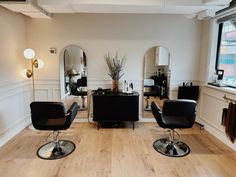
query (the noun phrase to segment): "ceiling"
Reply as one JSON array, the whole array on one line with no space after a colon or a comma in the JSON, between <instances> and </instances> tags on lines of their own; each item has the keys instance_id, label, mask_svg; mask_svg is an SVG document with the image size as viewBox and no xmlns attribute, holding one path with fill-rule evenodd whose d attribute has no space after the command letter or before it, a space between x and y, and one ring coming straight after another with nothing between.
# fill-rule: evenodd
<instances>
[{"instance_id":1,"label":"ceiling","mask_svg":"<svg viewBox=\"0 0 236 177\"><path fill-rule=\"evenodd\" d=\"M51 17L51 14L60 13L119 13L142 14L182 14L189 18L193 18L197 16L199 20L207 18L214 16L216 11L226 8L232 0L22 0L26 3L12 2L0 1L0 5L1 5L11 10L16 12L20 12L33 18L46 18Z\"/></svg>"}]
</instances>

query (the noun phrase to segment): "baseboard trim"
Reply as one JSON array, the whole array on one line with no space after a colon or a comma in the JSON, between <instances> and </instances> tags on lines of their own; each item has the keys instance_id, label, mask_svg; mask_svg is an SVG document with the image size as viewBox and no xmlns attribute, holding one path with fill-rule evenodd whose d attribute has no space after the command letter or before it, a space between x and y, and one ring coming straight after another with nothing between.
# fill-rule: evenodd
<instances>
[{"instance_id":1,"label":"baseboard trim","mask_svg":"<svg viewBox=\"0 0 236 177\"><path fill-rule=\"evenodd\" d=\"M229 139L226 137L225 133L218 129L212 125L208 123L208 122L201 118L199 118L200 122L203 123L204 127L204 129L214 136L222 142L228 146L235 151L236 151L236 144L231 143Z\"/></svg>"},{"instance_id":2,"label":"baseboard trim","mask_svg":"<svg viewBox=\"0 0 236 177\"><path fill-rule=\"evenodd\" d=\"M139 118L139 121L137 122L155 122L157 121L153 118ZM73 122L88 122L88 118L77 118L73 120L75 121ZM89 122L94 122L93 119L94 118L89 118Z\"/></svg>"},{"instance_id":3,"label":"baseboard trim","mask_svg":"<svg viewBox=\"0 0 236 177\"><path fill-rule=\"evenodd\" d=\"M32 122L30 122L30 118L29 116L25 116L25 117L16 122L12 125L7 128L0 133L0 147L1 147L5 144L15 136L18 134Z\"/></svg>"}]
</instances>

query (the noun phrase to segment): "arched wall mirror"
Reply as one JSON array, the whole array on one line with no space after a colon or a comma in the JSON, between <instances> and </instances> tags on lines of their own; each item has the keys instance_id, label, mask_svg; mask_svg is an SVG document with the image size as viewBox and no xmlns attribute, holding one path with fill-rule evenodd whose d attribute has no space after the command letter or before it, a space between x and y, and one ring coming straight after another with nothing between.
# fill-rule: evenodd
<instances>
[{"instance_id":1,"label":"arched wall mirror","mask_svg":"<svg viewBox=\"0 0 236 177\"><path fill-rule=\"evenodd\" d=\"M60 76L61 84L61 95L62 99L66 98L67 102L69 102L76 101L79 105L80 112L84 111L84 113L83 117L84 117L88 114L86 114L87 108L87 66L86 55L84 51L78 46L74 45L70 45L62 49L62 50L60 54L61 59L60 62L60 68L61 78Z\"/></svg>"},{"instance_id":2,"label":"arched wall mirror","mask_svg":"<svg viewBox=\"0 0 236 177\"><path fill-rule=\"evenodd\" d=\"M153 118L153 116L151 110L151 102L153 101L157 103L160 107L162 107L164 100L169 98L169 90L170 72L169 68L170 64L170 55L169 50L164 47L160 46L156 46L151 48L145 53L144 58L144 69L143 98L143 117L146 118Z\"/></svg>"}]
</instances>

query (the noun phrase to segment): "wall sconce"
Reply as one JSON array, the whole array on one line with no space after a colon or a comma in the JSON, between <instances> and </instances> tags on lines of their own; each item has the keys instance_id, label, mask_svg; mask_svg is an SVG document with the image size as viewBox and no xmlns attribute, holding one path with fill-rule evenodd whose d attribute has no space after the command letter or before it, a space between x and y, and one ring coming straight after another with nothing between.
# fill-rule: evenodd
<instances>
[{"instance_id":1,"label":"wall sconce","mask_svg":"<svg viewBox=\"0 0 236 177\"><path fill-rule=\"evenodd\" d=\"M38 69L39 69L43 68L44 64L43 60L39 59L34 59L36 60L32 60L32 68L31 69L27 69L26 71L26 75L29 79L30 78L33 76L33 69L34 67Z\"/></svg>"},{"instance_id":2,"label":"wall sconce","mask_svg":"<svg viewBox=\"0 0 236 177\"><path fill-rule=\"evenodd\" d=\"M26 59L31 60L31 69L26 69L25 74L28 77L26 78L31 78L32 76L33 88L33 100L35 100L35 91L34 76L34 68L41 69L39 68L43 68L44 64L43 60L39 59L34 59L35 55L35 53L33 49L28 48L24 50L23 54L25 58Z\"/></svg>"},{"instance_id":3,"label":"wall sconce","mask_svg":"<svg viewBox=\"0 0 236 177\"><path fill-rule=\"evenodd\" d=\"M34 75L34 68L40 69L43 68L44 64L43 60L39 59L32 59L35 57L35 53L33 49L27 48L29 49L25 49L23 53L25 58L31 60L31 69L27 69L26 71L26 75L29 79L30 78Z\"/></svg>"}]
</instances>

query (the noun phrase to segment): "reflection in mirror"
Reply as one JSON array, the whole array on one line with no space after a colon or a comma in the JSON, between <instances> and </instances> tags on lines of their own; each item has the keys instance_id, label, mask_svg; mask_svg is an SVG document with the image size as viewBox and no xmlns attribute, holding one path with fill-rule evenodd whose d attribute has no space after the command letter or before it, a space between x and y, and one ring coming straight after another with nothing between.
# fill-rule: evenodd
<instances>
[{"instance_id":1,"label":"reflection in mirror","mask_svg":"<svg viewBox=\"0 0 236 177\"><path fill-rule=\"evenodd\" d=\"M73 101L77 102L79 106L79 110L80 110L78 115L81 115L81 117L87 117L87 73L86 60L86 56L83 50L79 47L74 45L70 45L63 49L62 54L63 59L61 64L64 66L59 68L63 69L62 68L64 69L64 78L63 76L64 84L64 94L65 92L67 102L71 102L67 104L69 104Z\"/></svg>"},{"instance_id":2,"label":"reflection in mirror","mask_svg":"<svg viewBox=\"0 0 236 177\"><path fill-rule=\"evenodd\" d=\"M169 82L170 74L169 69L170 55L168 49L165 48L160 46L155 46L157 47L153 47L146 52L144 56L144 82L143 87L144 85L143 91L144 89L143 96L143 117L146 118L151 118L153 117L150 106L152 101L156 102L161 108L165 99L168 99L169 95Z\"/></svg>"}]
</instances>

